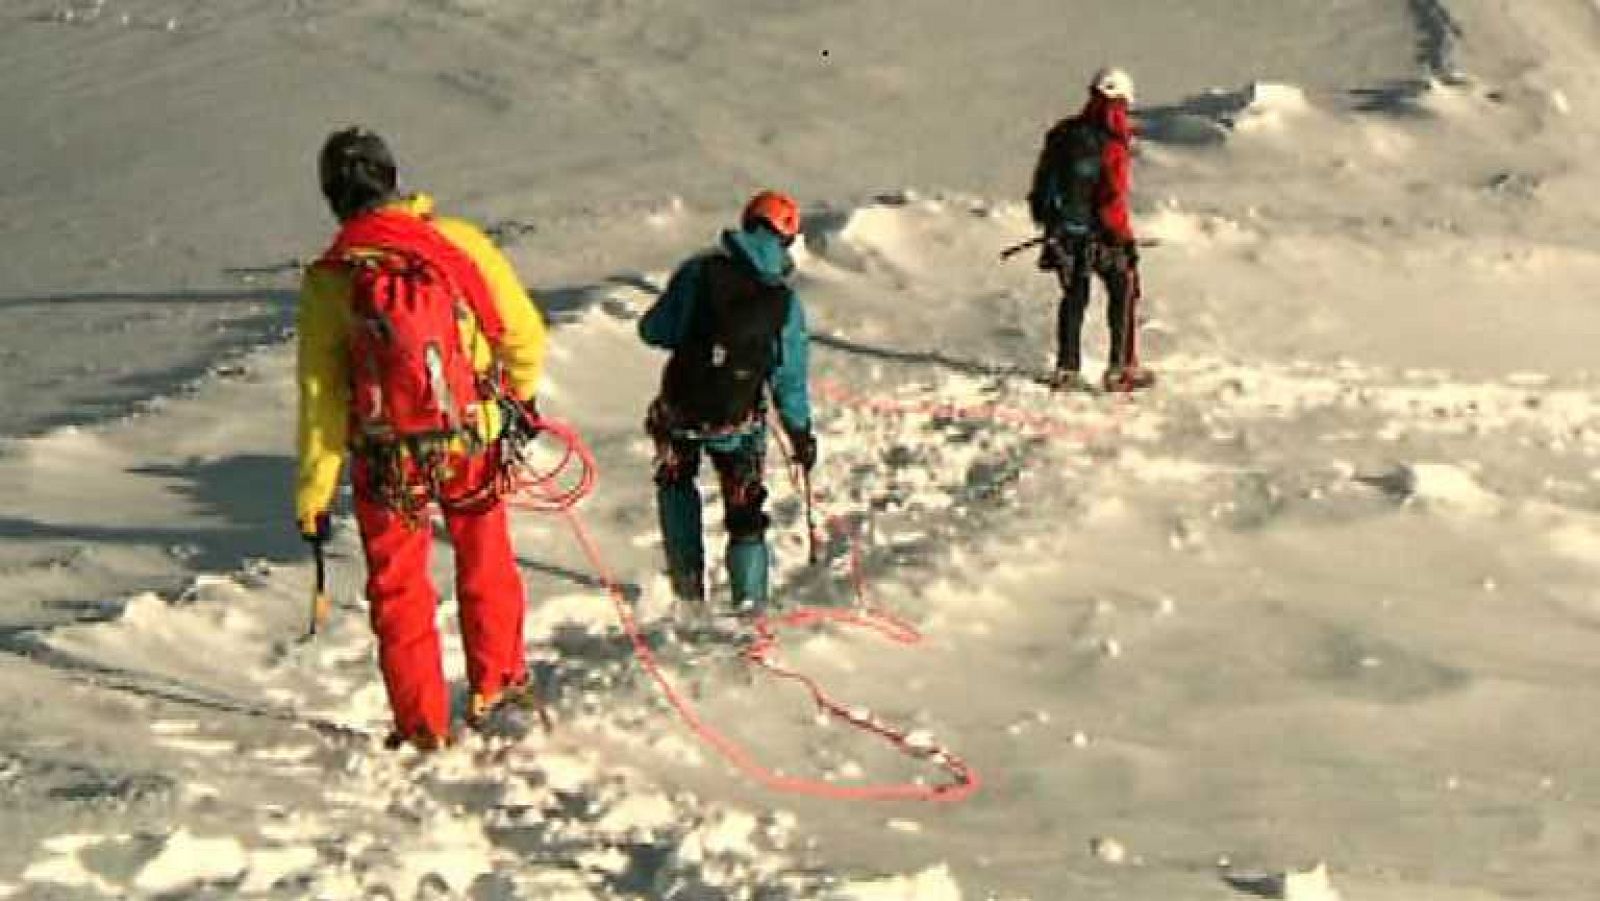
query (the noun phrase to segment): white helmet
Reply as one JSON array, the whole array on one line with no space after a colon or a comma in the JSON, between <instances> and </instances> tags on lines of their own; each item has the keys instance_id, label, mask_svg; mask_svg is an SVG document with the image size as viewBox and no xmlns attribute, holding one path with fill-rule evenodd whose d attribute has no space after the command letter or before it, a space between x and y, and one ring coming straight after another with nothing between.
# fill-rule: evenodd
<instances>
[{"instance_id":1,"label":"white helmet","mask_svg":"<svg viewBox=\"0 0 1600 901\"><path fill-rule=\"evenodd\" d=\"M1134 99L1134 85L1131 77L1124 69L1108 66L1100 69L1094 76L1090 84L1090 90L1110 99L1121 99L1131 104Z\"/></svg>"}]
</instances>

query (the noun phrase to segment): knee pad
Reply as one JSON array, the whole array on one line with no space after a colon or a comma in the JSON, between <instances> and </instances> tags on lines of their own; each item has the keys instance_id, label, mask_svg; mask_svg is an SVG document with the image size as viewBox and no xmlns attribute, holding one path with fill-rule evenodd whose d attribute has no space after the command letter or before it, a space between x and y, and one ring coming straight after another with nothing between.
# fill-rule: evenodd
<instances>
[{"instance_id":1,"label":"knee pad","mask_svg":"<svg viewBox=\"0 0 1600 901\"><path fill-rule=\"evenodd\" d=\"M672 468L664 465L656 466L654 474L654 481L658 488L675 488L692 485L693 481L682 468Z\"/></svg>"},{"instance_id":2,"label":"knee pad","mask_svg":"<svg viewBox=\"0 0 1600 901\"><path fill-rule=\"evenodd\" d=\"M729 498L725 523L730 539L735 541L748 540L758 540L763 538L770 521L763 509L767 493L765 487L759 483L740 492L738 497Z\"/></svg>"},{"instance_id":3,"label":"knee pad","mask_svg":"<svg viewBox=\"0 0 1600 901\"><path fill-rule=\"evenodd\" d=\"M668 450L658 456L654 472L654 481L659 488L667 488L688 486L692 488L696 479L699 461L697 455L683 453L677 450Z\"/></svg>"}]
</instances>

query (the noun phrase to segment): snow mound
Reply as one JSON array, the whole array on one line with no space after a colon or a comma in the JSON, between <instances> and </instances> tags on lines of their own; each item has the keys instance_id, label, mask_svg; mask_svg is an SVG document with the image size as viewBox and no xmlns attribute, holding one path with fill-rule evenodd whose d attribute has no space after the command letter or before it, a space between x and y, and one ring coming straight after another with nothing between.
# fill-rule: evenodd
<instances>
[{"instance_id":1,"label":"snow mound","mask_svg":"<svg viewBox=\"0 0 1600 901\"><path fill-rule=\"evenodd\" d=\"M1471 473L1458 465L1439 463L1411 463L1399 465L1379 475L1357 477L1363 482L1406 504L1419 503L1432 508L1472 514L1486 514L1494 512L1501 504L1500 498L1482 487Z\"/></svg>"},{"instance_id":2,"label":"snow mound","mask_svg":"<svg viewBox=\"0 0 1600 901\"><path fill-rule=\"evenodd\" d=\"M1309 112L1312 108L1303 90L1293 85L1268 82L1254 82L1238 94L1239 109L1226 120L1237 133L1275 132L1284 130L1297 118Z\"/></svg>"},{"instance_id":3,"label":"snow mound","mask_svg":"<svg viewBox=\"0 0 1600 901\"><path fill-rule=\"evenodd\" d=\"M1255 80L1238 89L1211 88L1176 107L1157 109L1143 115L1139 126L1141 134L1160 143L1176 145L1204 145L1230 142L1239 137L1282 133L1315 110L1302 88L1292 84Z\"/></svg>"},{"instance_id":4,"label":"snow mound","mask_svg":"<svg viewBox=\"0 0 1600 901\"><path fill-rule=\"evenodd\" d=\"M1339 901L1340 895L1332 884L1326 864L1320 862L1309 871L1289 871L1284 873L1282 879L1282 898L1286 901Z\"/></svg>"},{"instance_id":5,"label":"snow mound","mask_svg":"<svg viewBox=\"0 0 1600 901\"><path fill-rule=\"evenodd\" d=\"M1318 862L1313 868L1304 871L1290 870L1268 873L1224 873L1224 881L1241 892L1278 901L1341 901L1341 896L1332 884L1326 863Z\"/></svg>"},{"instance_id":6,"label":"snow mound","mask_svg":"<svg viewBox=\"0 0 1600 901\"><path fill-rule=\"evenodd\" d=\"M159 894L175 892L182 889L235 880L248 869L248 859L241 844L233 838L202 838L180 828L165 840L158 854L141 869L134 881L134 887L144 891Z\"/></svg>"},{"instance_id":7,"label":"snow mound","mask_svg":"<svg viewBox=\"0 0 1600 901\"><path fill-rule=\"evenodd\" d=\"M962 894L947 865L940 864L913 875L852 882L841 886L824 896L824 901L961 901Z\"/></svg>"}]
</instances>

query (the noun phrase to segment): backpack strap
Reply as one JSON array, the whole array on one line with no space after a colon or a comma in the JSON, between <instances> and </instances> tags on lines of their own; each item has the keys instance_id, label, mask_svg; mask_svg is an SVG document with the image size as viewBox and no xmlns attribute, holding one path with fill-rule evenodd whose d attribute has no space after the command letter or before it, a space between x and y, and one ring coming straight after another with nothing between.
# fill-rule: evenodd
<instances>
[{"instance_id":1,"label":"backpack strap","mask_svg":"<svg viewBox=\"0 0 1600 901\"><path fill-rule=\"evenodd\" d=\"M403 209L382 208L347 221L319 261L338 266L347 265L352 258L377 253L390 252L419 258L442 272L477 322L477 326L493 347L498 346L505 328L487 281L470 256L446 238L433 223L431 216L417 215Z\"/></svg>"}]
</instances>

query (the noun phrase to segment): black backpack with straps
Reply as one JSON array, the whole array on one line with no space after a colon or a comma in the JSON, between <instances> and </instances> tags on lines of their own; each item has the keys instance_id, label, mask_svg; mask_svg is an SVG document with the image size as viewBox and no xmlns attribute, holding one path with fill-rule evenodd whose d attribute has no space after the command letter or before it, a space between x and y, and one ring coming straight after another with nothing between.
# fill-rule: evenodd
<instances>
[{"instance_id":1,"label":"black backpack with straps","mask_svg":"<svg viewBox=\"0 0 1600 901\"><path fill-rule=\"evenodd\" d=\"M716 253L703 258L701 281L687 335L674 351L663 375L662 394L680 426L696 429L728 428L748 422L762 407L762 393L769 375L778 362L777 342L789 313L790 293L785 285L764 283L746 267L725 253Z\"/></svg>"},{"instance_id":2,"label":"black backpack with straps","mask_svg":"<svg viewBox=\"0 0 1600 901\"><path fill-rule=\"evenodd\" d=\"M1029 197L1030 207L1033 217L1054 232L1085 234L1092 232L1096 226L1095 194L1102 172L1102 154L1110 136L1102 127L1076 119L1059 122L1048 134Z\"/></svg>"}]
</instances>

